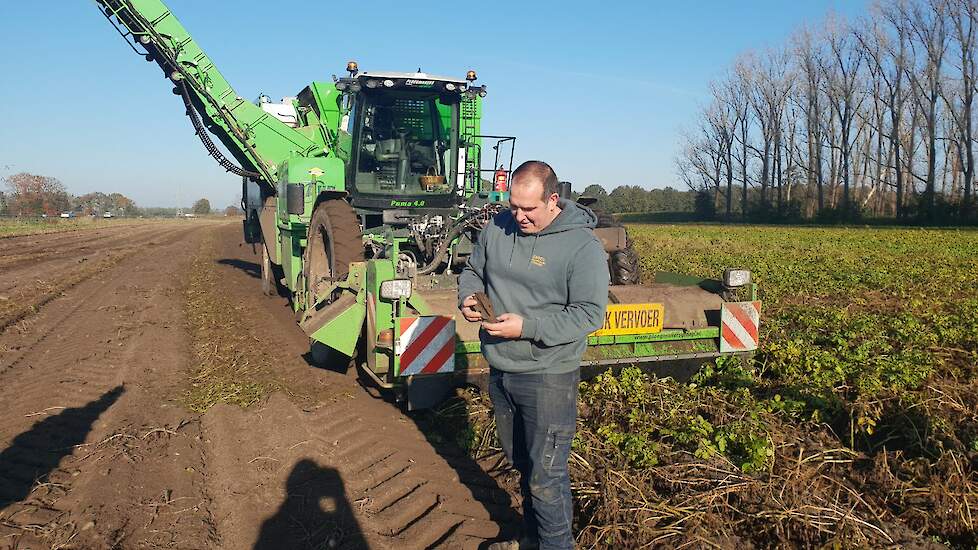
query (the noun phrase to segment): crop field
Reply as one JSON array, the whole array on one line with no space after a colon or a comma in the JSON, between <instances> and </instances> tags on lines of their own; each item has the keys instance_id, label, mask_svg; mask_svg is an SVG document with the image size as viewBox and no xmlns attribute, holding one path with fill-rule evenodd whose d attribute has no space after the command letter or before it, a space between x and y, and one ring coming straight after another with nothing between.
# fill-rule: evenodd
<instances>
[{"instance_id":1,"label":"crop field","mask_svg":"<svg viewBox=\"0 0 978 550\"><path fill-rule=\"evenodd\" d=\"M718 276L724 267L741 266L751 269L763 301L761 348L752 361L734 360L708 364L688 383L656 378L631 367L616 377L605 375L582 385L580 423L571 463L579 544L583 547L691 546L696 547L843 547L896 546L974 548L978 542L978 290L978 232L963 230L780 227L696 225L629 225L647 280L657 270ZM487 403L470 401L468 415L475 419L470 445L477 454L493 449Z\"/></svg>"}]
</instances>

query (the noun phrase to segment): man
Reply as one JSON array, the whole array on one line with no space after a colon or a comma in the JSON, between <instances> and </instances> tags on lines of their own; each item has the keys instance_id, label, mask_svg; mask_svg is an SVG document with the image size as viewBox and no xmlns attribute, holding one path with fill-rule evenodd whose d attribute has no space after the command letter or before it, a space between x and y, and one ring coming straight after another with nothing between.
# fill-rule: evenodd
<instances>
[{"instance_id":1,"label":"man","mask_svg":"<svg viewBox=\"0 0 978 550\"><path fill-rule=\"evenodd\" d=\"M491 367L489 392L494 406L498 437L508 458L521 475L524 524L521 540L493 544L492 549L569 549L573 547L571 498L568 459L576 427L580 359L585 349L587 335L603 325L609 281L606 253L593 232L597 217L585 206L558 198L558 180L552 168L542 161L527 161L513 172L510 187L510 209L497 215L482 232L467 265L459 279L459 307L467 321L481 321L473 294L486 292L497 315L497 322L483 322L480 333L483 354Z\"/></svg>"}]
</instances>

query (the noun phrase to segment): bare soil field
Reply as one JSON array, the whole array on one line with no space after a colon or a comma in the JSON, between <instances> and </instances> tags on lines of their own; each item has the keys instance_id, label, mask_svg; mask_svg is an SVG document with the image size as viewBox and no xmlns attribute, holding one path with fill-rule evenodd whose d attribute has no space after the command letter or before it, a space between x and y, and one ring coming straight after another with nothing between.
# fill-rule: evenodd
<instances>
[{"instance_id":1,"label":"bare soil field","mask_svg":"<svg viewBox=\"0 0 978 550\"><path fill-rule=\"evenodd\" d=\"M107 228L94 231L13 237L0 240L0 543L0 548L476 548L499 535L509 535L518 523L512 478L499 465L498 455L477 462L453 445L427 435L416 419L368 392L343 365L312 366L307 340L295 324L286 299L260 296L256 253L240 241L238 223L199 221Z\"/></svg>"},{"instance_id":2,"label":"bare soil field","mask_svg":"<svg viewBox=\"0 0 978 550\"><path fill-rule=\"evenodd\" d=\"M104 219L100 217L83 216L72 218L30 218L4 217L0 218L0 239L18 236L25 236L50 233L59 233L108 229L129 225L140 225L150 223L169 223L177 221L173 219L151 218L122 218Z\"/></svg>"}]
</instances>

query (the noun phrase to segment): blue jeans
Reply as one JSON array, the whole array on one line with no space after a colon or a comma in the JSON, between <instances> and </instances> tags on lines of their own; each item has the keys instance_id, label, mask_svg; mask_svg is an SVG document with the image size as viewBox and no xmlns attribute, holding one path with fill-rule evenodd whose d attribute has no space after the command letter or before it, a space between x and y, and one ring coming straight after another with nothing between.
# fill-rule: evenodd
<instances>
[{"instance_id":1,"label":"blue jeans","mask_svg":"<svg viewBox=\"0 0 978 550\"><path fill-rule=\"evenodd\" d=\"M539 539L540 550L565 550L574 548L574 541L572 531L573 507L568 466L569 453L576 428L579 370L564 374L533 374L509 373L490 369L489 393L493 403L498 435L506 456L521 475L521 490L523 498L524 537Z\"/></svg>"}]
</instances>

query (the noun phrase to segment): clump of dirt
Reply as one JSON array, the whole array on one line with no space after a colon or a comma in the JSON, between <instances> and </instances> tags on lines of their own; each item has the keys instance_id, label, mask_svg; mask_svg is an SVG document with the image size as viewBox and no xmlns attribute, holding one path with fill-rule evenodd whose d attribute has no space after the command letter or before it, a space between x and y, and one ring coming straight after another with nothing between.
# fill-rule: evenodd
<instances>
[{"instance_id":1,"label":"clump of dirt","mask_svg":"<svg viewBox=\"0 0 978 550\"><path fill-rule=\"evenodd\" d=\"M191 411L204 412L216 403L225 403L247 407L276 391L283 391L293 397L302 394L276 374L273 354L268 348L269 343L260 340L254 335L262 332L247 325L247 316L242 313L246 306L234 302L228 292L222 287L224 283L213 262L215 242L212 233L204 242L193 261L186 280L185 293L187 320L187 331L190 336L193 361L189 379L189 387L182 402Z\"/></svg>"}]
</instances>

